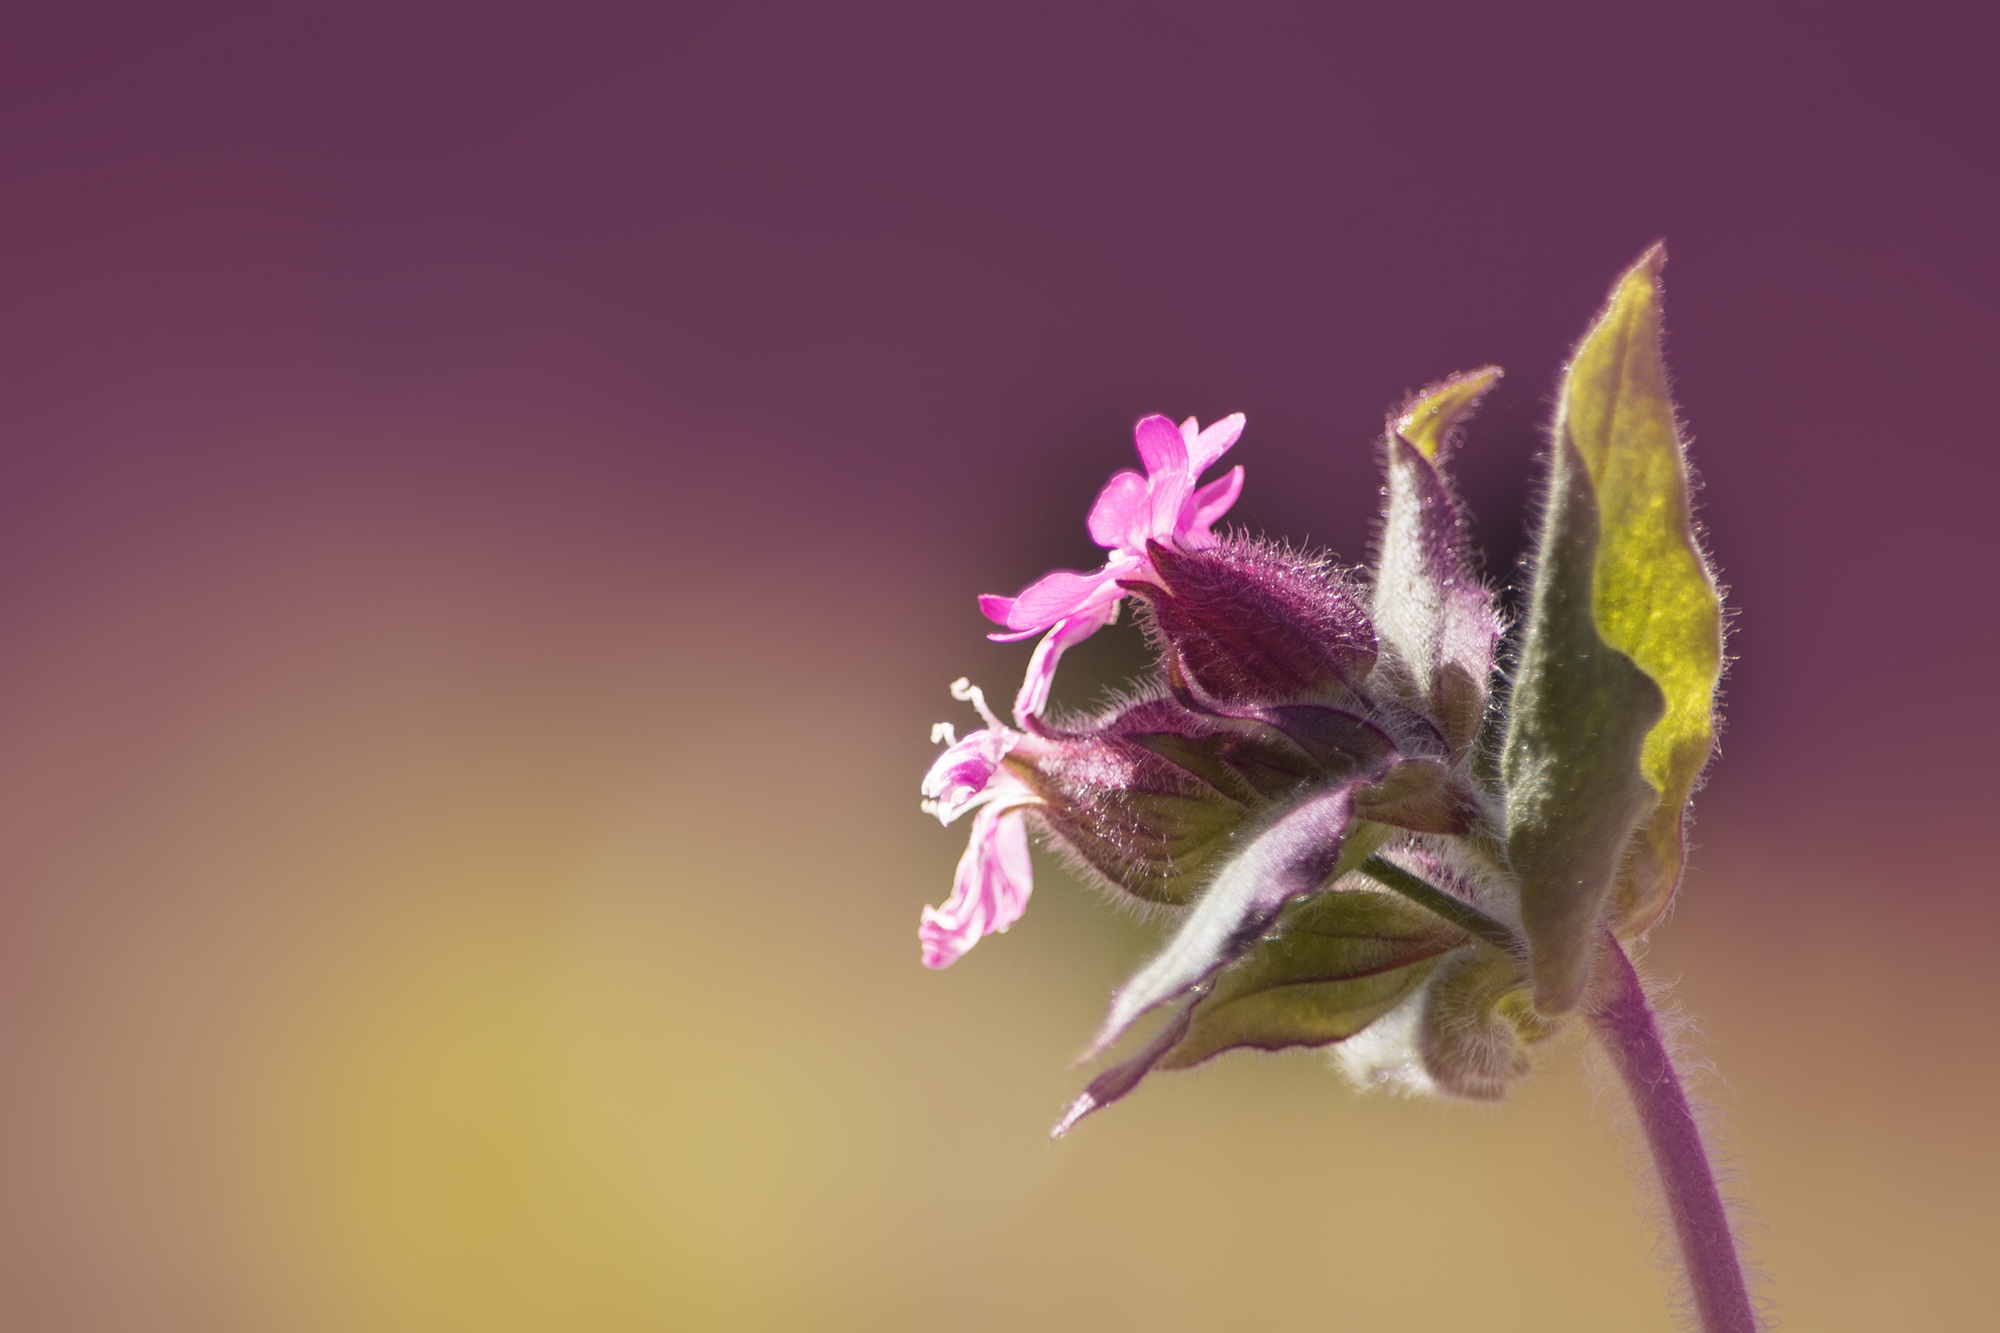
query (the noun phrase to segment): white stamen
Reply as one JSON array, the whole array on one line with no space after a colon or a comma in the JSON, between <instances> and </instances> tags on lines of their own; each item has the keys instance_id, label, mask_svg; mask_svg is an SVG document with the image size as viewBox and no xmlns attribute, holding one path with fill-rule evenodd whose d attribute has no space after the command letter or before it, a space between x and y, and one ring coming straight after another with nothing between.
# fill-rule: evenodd
<instances>
[{"instance_id":1,"label":"white stamen","mask_svg":"<svg viewBox=\"0 0 2000 1333\"><path fill-rule=\"evenodd\" d=\"M950 692L954 699L971 704L990 728L1004 732L1008 728L990 708L981 689L971 684L968 678L962 677L951 683Z\"/></svg>"},{"instance_id":2,"label":"white stamen","mask_svg":"<svg viewBox=\"0 0 2000 1333\"><path fill-rule=\"evenodd\" d=\"M957 739L954 726L949 722L939 722L933 724L930 734L930 740L932 744L956 745Z\"/></svg>"}]
</instances>

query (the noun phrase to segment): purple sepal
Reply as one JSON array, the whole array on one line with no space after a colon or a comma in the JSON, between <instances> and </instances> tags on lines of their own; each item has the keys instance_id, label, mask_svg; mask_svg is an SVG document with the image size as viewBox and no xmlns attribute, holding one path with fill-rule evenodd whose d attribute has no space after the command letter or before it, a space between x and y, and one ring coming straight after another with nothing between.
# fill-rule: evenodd
<instances>
[{"instance_id":1,"label":"purple sepal","mask_svg":"<svg viewBox=\"0 0 2000 1333\"><path fill-rule=\"evenodd\" d=\"M1418 393L1390 423L1386 435L1386 495L1372 610L1375 627L1392 669L1383 673L1406 699L1436 721L1458 755L1465 755L1475 740L1485 712L1488 682L1502 622L1471 558L1463 509L1439 466L1459 425L1499 375L1496 367L1451 378Z\"/></svg>"},{"instance_id":2,"label":"purple sepal","mask_svg":"<svg viewBox=\"0 0 2000 1333\"><path fill-rule=\"evenodd\" d=\"M1035 815L1049 834L1112 888L1155 904L1181 907L1192 900L1210 877L1216 860L1229 852L1250 811L1241 799L1140 741L1152 735L1197 739L1218 732L1219 727L1165 699L1138 703L1083 731L1064 731L1048 742L1023 780L1042 798Z\"/></svg>"},{"instance_id":3,"label":"purple sepal","mask_svg":"<svg viewBox=\"0 0 2000 1333\"><path fill-rule=\"evenodd\" d=\"M1284 704L1252 709L1252 716L1280 732L1310 758L1321 773L1342 779L1383 770L1398 748L1387 732L1373 722L1347 710L1316 704Z\"/></svg>"},{"instance_id":4,"label":"purple sepal","mask_svg":"<svg viewBox=\"0 0 2000 1333\"><path fill-rule=\"evenodd\" d=\"M1185 920L1174 939L1115 994L1107 1018L1083 1058L1097 1056L1119 1038L1137 1018L1155 1006L1188 991L1255 944L1288 902L1320 891L1334 875L1352 822L1353 781L1309 794L1234 854Z\"/></svg>"},{"instance_id":5,"label":"purple sepal","mask_svg":"<svg viewBox=\"0 0 2000 1333\"><path fill-rule=\"evenodd\" d=\"M1227 706L1334 695L1363 681L1373 666L1377 649L1374 629L1356 591L1330 565L1267 543L1235 538L1208 549L1187 554L1154 542L1146 550L1159 582L1131 579L1119 585L1142 600L1150 627L1172 679L1202 700Z\"/></svg>"}]
</instances>

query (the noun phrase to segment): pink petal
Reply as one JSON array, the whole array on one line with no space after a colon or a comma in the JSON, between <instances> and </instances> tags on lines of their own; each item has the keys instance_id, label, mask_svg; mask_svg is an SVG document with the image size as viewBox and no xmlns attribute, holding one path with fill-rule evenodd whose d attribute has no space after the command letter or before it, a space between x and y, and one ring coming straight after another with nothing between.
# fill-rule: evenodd
<instances>
[{"instance_id":1,"label":"pink petal","mask_svg":"<svg viewBox=\"0 0 2000 1333\"><path fill-rule=\"evenodd\" d=\"M1150 483L1152 491L1150 521L1144 537L1154 540L1171 540L1178 531L1180 517L1192 487L1192 479L1186 472L1156 477Z\"/></svg>"},{"instance_id":2,"label":"pink petal","mask_svg":"<svg viewBox=\"0 0 2000 1333\"><path fill-rule=\"evenodd\" d=\"M1088 575L1059 569L1044 576L1022 591L1005 609L1003 623L1011 630L1036 631L1050 627L1090 602L1113 577L1103 570ZM994 611L987 609L987 599L982 598L982 608L991 617ZM992 598L996 604L1004 599Z\"/></svg>"},{"instance_id":3,"label":"pink petal","mask_svg":"<svg viewBox=\"0 0 2000 1333\"><path fill-rule=\"evenodd\" d=\"M1183 505L1182 513L1176 525L1175 535L1185 549L1203 549L1215 543L1209 528L1233 506L1242 489L1245 475L1243 467L1239 465L1223 476L1194 492Z\"/></svg>"},{"instance_id":4,"label":"pink petal","mask_svg":"<svg viewBox=\"0 0 2000 1333\"><path fill-rule=\"evenodd\" d=\"M998 595L986 594L977 598L981 613L999 624L1007 625L1013 615L1017 599ZM1032 625L1025 629L988 633L988 640L996 642L1013 642L1028 638L1043 632L1044 626Z\"/></svg>"},{"instance_id":5,"label":"pink petal","mask_svg":"<svg viewBox=\"0 0 2000 1333\"><path fill-rule=\"evenodd\" d=\"M1067 648L1089 637L1113 620L1122 593L1113 582L1106 587L1115 595L1104 600L1101 606L1087 609L1056 624L1034 651L1014 706L1016 720L1025 727L1028 717L1040 716L1047 705L1056 668L1062 654Z\"/></svg>"},{"instance_id":6,"label":"pink petal","mask_svg":"<svg viewBox=\"0 0 2000 1333\"><path fill-rule=\"evenodd\" d=\"M922 781L921 793L935 804L934 812L942 823L950 824L985 792L1001 762L1013 747L1016 735L987 728L972 733L946 749L937 759Z\"/></svg>"},{"instance_id":7,"label":"pink petal","mask_svg":"<svg viewBox=\"0 0 2000 1333\"><path fill-rule=\"evenodd\" d=\"M1245 425L1245 416L1239 412L1218 420L1202 431L1188 445L1190 475L1197 477L1211 466L1239 440Z\"/></svg>"},{"instance_id":8,"label":"pink petal","mask_svg":"<svg viewBox=\"0 0 2000 1333\"><path fill-rule=\"evenodd\" d=\"M1141 531L1149 513L1147 481L1139 473L1123 469L1114 475L1102 490L1089 516L1088 525L1091 536L1102 547L1112 550L1139 545L1131 539L1134 531Z\"/></svg>"},{"instance_id":9,"label":"pink petal","mask_svg":"<svg viewBox=\"0 0 2000 1333\"><path fill-rule=\"evenodd\" d=\"M967 848L959 863L951 897L940 907L924 907L919 932L925 967L948 967L987 934L1004 931L1019 918L1032 892L1032 871L1023 816L1018 808L1000 810L988 805L976 815Z\"/></svg>"},{"instance_id":10,"label":"pink petal","mask_svg":"<svg viewBox=\"0 0 2000 1333\"><path fill-rule=\"evenodd\" d=\"M1156 480L1163 475L1186 475L1188 460L1188 450L1180 432L1168 418L1158 415L1151 415L1140 420L1135 427L1135 444L1146 469L1149 480Z\"/></svg>"}]
</instances>

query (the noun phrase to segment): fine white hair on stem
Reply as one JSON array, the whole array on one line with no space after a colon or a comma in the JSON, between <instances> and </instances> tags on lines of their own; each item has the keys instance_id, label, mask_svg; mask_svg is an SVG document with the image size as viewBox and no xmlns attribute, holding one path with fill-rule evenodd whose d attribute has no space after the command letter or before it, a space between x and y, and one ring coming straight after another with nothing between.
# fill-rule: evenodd
<instances>
[{"instance_id":1,"label":"fine white hair on stem","mask_svg":"<svg viewBox=\"0 0 2000 1333\"><path fill-rule=\"evenodd\" d=\"M1739 1251L1760 1330L1776 1329L1770 1310L1768 1274L1748 1262L1746 1240L1763 1232L1761 1222L1741 1192L1741 1172L1726 1118L1719 1106L1733 1095L1704 1048L1698 1025L1672 998L1670 983L1647 978L1641 982L1653 1020L1692 1111ZM1635 1187L1635 1208L1648 1231L1652 1261L1672 1275L1673 1304L1678 1323L1700 1333L1693 1295L1650 1145L1619 1071L1598 1040L1584 1041L1583 1069L1592 1095L1593 1113L1608 1107L1607 1121Z\"/></svg>"}]
</instances>

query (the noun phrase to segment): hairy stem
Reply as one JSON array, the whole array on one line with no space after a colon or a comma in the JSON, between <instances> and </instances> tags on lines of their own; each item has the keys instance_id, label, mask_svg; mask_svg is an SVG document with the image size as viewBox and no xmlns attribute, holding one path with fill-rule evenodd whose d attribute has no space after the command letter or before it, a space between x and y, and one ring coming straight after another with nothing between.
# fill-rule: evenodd
<instances>
[{"instance_id":1,"label":"hairy stem","mask_svg":"<svg viewBox=\"0 0 2000 1333\"><path fill-rule=\"evenodd\" d=\"M1478 938L1484 939L1509 953L1525 957L1525 944L1519 935L1504 924L1488 916L1466 901L1438 887L1380 855L1372 855L1357 868L1364 874Z\"/></svg>"},{"instance_id":2,"label":"hairy stem","mask_svg":"<svg viewBox=\"0 0 2000 1333\"><path fill-rule=\"evenodd\" d=\"M1622 1077L1642 1124L1673 1223L1703 1333L1755 1333L1757 1323L1733 1237L1698 1125L1632 965L1615 940L1607 939L1612 976L1610 992L1590 1012L1589 1021Z\"/></svg>"}]
</instances>

